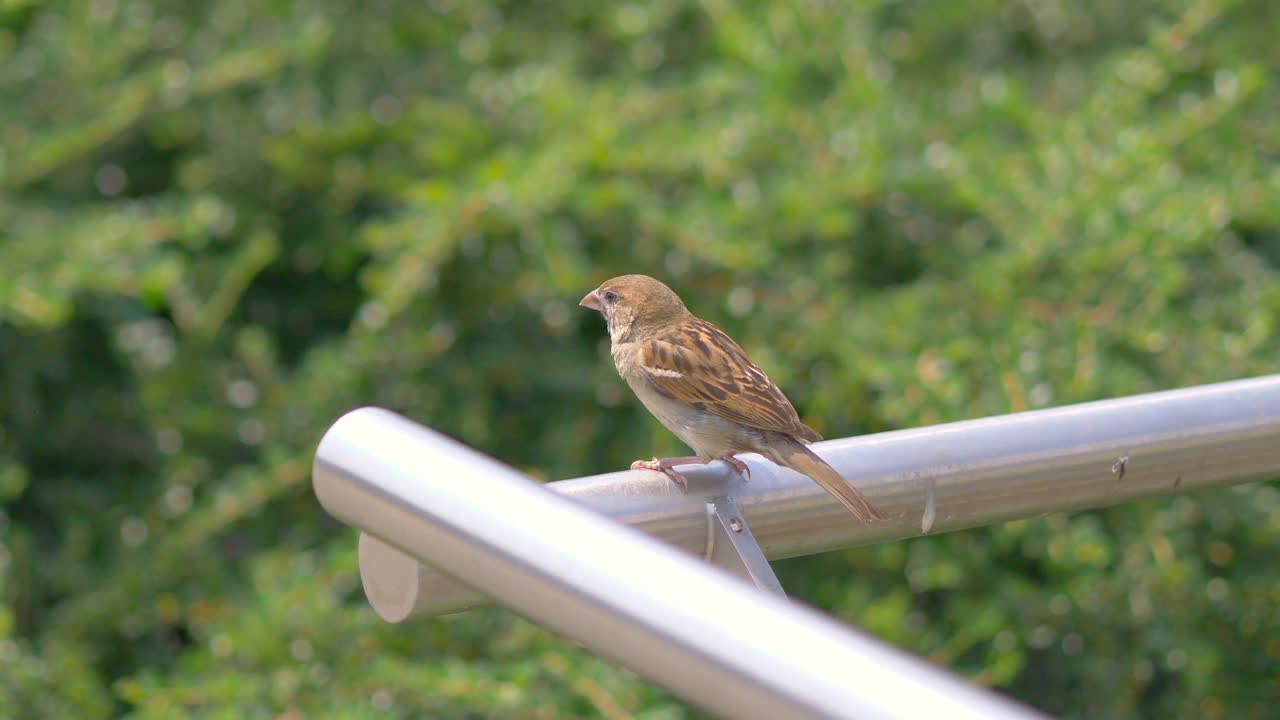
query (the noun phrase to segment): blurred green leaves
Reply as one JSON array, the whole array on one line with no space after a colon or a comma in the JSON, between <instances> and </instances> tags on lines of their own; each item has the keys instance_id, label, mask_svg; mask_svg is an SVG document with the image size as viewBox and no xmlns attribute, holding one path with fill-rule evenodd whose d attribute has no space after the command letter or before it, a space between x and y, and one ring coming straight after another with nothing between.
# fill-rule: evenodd
<instances>
[{"instance_id":1,"label":"blurred green leaves","mask_svg":"<svg viewBox=\"0 0 1280 720\"><path fill-rule=\"evenodd\" d=\"M351 533L325 519L306 485L314 442L342 411L372 403L402 411L544 479L590 474L682 448L632 401L602 351L603 329L575 300L606 276L645 271L670 281L695 311L727 327L829 438L1275 372L1280 350L1280 102L1277 5L1257 0L786 3L662 0L651 3L384 1L367 6L234 0L203 6L96 0L89 2L0 2L0 633L0 716L261 717L689 717L695 712L637 679L497 610L389 628L373 619L359 592ZM1271 558L1280 539L1280 493L1266 484L789 561L779 567L789 591L881 636L1064 717L1268 717L1276 701L1280 586Z\"/></svg>"}]
</instances>

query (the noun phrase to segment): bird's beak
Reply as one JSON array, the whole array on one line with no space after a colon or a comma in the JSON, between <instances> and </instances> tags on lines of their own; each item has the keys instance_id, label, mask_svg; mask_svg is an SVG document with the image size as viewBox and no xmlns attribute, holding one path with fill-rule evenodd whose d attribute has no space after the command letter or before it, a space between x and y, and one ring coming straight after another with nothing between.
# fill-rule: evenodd
<instances>
[{"instance_id":1,"label":"bird's beak","mask_svg":"<svg viewBox=\"0 0 1280 720\"><path fill-rule=\"evenodd\" d=\"M603 307L596 290L593 290L582 299L579 304L582 307L586 307L598 311L602 311Z\"/></svg>"}]
</instances>

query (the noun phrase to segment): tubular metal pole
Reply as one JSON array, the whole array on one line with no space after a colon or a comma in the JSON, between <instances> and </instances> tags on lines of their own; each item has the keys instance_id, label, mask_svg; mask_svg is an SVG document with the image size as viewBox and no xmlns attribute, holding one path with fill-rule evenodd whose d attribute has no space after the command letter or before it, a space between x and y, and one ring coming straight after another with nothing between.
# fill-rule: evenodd
<instances>
[{"instance_id":1,"label":"tubular metal pole","mask_svg":"<svg viewBox=\"0 0 1280 720\"><path fill-rule=\"evenodd\" d=\"M731 493L768 558L777 559L1066 511L1119 504L1131 500L1280 477L1280 374L1258 378L819 443L812 447L892 517L870 526L855 522L839 504L806 477L775 466L754 455L742 456L752 470L745 484L720 463L682 468L692 485L684 494L659 472L629 471L550 483L546 487L615 519L699 554L705 551L708 531L706 501ZM484 596L370 536L360 537L360 568L367 596L379 615L390 622L455 611L485 603Z\"/></svg>"},{"instance_id":2,"label":"tubular metal pole","mask_svg":"<svg viewBox=\"0 0 1280 720\"><path fill-rule=\"evenodd\" d=\"M749 718L932 718L997 720L1041 717L996 695L979 690L919 660L854 631L813 610L765 592L682 551L537 485L516 471L447 438L381 409L363 408L340 418L320 442L313 473L314 490L324 507L335 516L467 582L518 611L647 676L698 705L725 716Z\"/></svg>"}]
</instances>

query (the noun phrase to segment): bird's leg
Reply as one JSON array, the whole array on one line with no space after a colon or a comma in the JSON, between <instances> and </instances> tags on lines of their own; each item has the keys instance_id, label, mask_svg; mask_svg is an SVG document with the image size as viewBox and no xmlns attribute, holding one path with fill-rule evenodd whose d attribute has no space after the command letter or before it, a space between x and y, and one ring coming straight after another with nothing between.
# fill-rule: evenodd
<instances>
[{"instance_id":1,"label":"bird's leg","mask_svg":"<svg viewBox=\"0 0 1280 720\"><path fill-rule=\"evenodd\" d=\"M727 450L712 458L721 460L733 467L746 480L750 480L750 467L744 462L735 457L735 451Z\"/></svg>"},{"instance_id":2,"label":"bird's leg","mask_svg":"<svg viewBox=\"0 0 1280 720\"><path fill-rule=\"evenodd\" d=\"M677 466L691 464L705 464L711 460L697 456L682 457L659 459L655 457L651 460L638 460L632 463L631 469L645 469L658 471L663 473L684 490L688 490L688 480L673 469Z\"/></svg>"}]
</instances>

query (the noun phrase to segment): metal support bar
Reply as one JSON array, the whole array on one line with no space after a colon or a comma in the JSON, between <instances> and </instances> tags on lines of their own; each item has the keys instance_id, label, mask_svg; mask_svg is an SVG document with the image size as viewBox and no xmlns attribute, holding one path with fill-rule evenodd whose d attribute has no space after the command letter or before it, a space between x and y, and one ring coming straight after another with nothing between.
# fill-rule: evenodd
<instances>
[{"instance_id":1,"label":"metal support bar","mask_svg":"<svg viewBox=\"0 0 1280 720\"><path fill-rule=\"evenodd\" d=\"M723 494L707 503L708 523L708 542L705 556L710 562L752 582L759 588L785 598L785 592L732 497Z\"/></svg>"},{"instance_id":2,"label":"metal support bar","mask_svg":"<svg viewBox=\"0 0 1280 720\"><path fill-rule=\"evenodd\" d=\"M313 488L324 507L338 519L375 535L419 560L428 561L531 618L636 671L714 713L737 718L864 718L1017 720L1041 716L978 688L799 604L761 591L700 559L539 486L511 468L385 410L364 407L340 418L321 441L313 470Z\"/></svg>"},{"instance_id":3,"label":"metal support bar","mask_svg":"<svg viewBox=\"0 0 1280 720\"><path fill-rule=\"evenodd\" d=\"M706 502L725 493L734 496L766 557L776 559L1068 511L1113 505L1139 499L1280 477L1280 374L1258 378L819 443L812 447L892 517L889 521L868 525L855 522L843 507L806 477L775 466L754 455L741 456L751 468L751 481L743 482L721 462L680 468L691 484L684 494L659 472L628 471L549 483L546 487L628 525L699 554L706 553ZM367 597L379 616L391 622L467 609L486 602L483 595L371 537L360 537L360 569ZM366 474L365 468L351 467L348 472ZM317 461L326 459L323 446Z\"/></svg>"}]
</instances>

